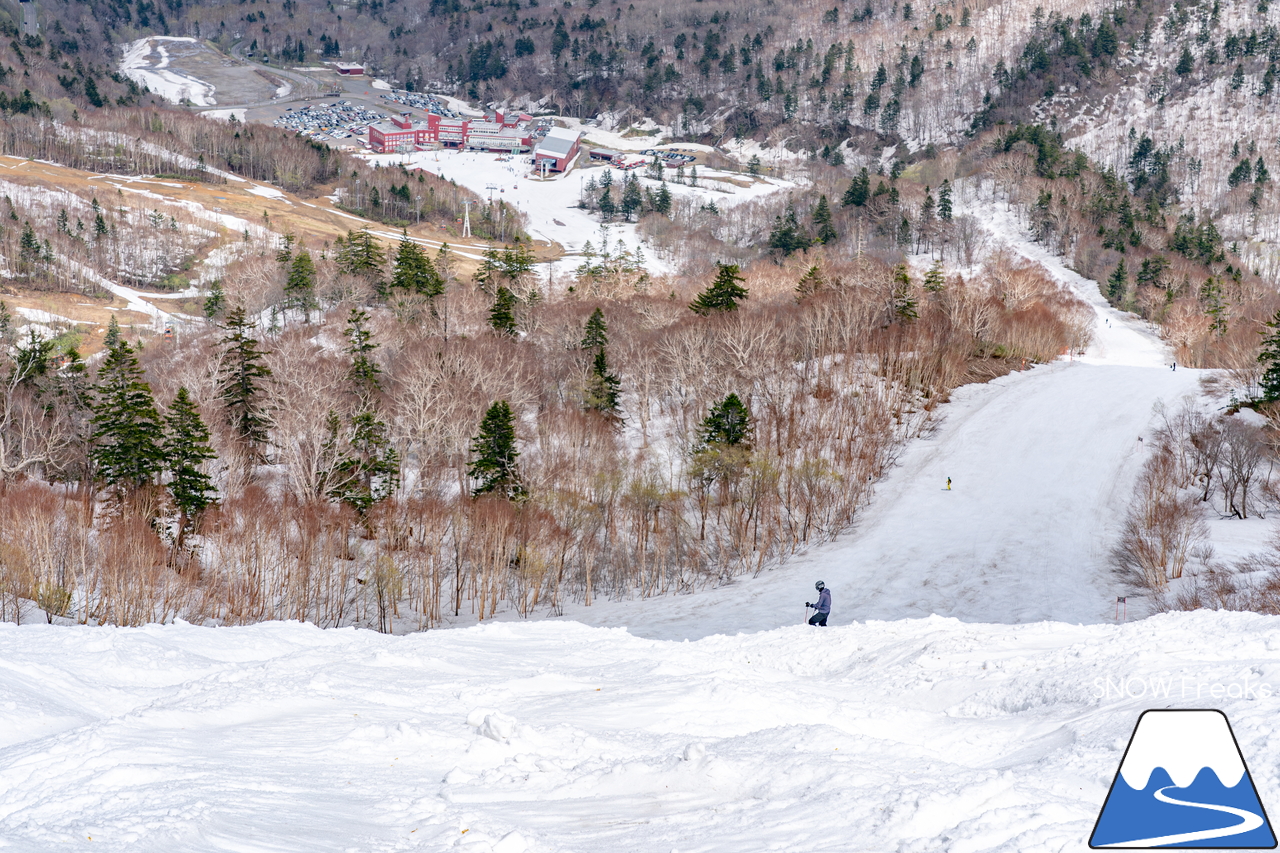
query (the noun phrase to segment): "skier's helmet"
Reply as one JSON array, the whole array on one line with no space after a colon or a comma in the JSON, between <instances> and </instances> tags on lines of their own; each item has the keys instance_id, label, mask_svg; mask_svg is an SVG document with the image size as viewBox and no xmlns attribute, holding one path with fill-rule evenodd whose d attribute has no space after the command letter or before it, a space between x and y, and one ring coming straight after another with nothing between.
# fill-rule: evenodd
<instances>
[{"instance_id":1,"label":"skier's helmet","mask_svg":"<svg viewBox=\"0 0 1280 853\"><path fill-rule=\"evenodd\" d=\"M815 589L819 591L824 589L825 585L823 581L820 580L815 583Z\"/></svg>"}]
</instances>

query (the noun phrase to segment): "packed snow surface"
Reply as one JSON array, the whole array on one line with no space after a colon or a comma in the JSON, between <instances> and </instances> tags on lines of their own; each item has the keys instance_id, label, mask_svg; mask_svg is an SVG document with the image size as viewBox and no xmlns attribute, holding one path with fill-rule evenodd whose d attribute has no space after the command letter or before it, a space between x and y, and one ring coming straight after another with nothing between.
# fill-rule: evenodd
<instances>
[{"instance_id":1,"label":"packed snow surface","mask_svg":"<svg viewBox=\"0 0 1280 853\"><path fill-rule=\"evenodd\" d=\"M127 629L0 625L0 842L16 850L96 849L106 851L333 851L458 850L467 853L794 851L1081 851L1141 710L1150 707L1221 707L1230 719L1264 803L1280 803L1280 731L1273 685L1280 685L1280 618L1201 611L1122 625L975 625L938 617L817 629L800 626L678 644L567 622L500 624L398 637L280 622L230 630L177 625Z\"/></svg>"}]
</instances>

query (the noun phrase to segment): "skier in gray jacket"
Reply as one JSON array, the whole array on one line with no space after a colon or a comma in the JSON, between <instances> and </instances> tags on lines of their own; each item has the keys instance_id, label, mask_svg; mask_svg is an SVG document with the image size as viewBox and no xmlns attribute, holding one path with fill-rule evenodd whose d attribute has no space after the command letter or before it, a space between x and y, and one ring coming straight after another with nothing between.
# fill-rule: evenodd
<instances>
[{"instance_id":1,"label":"skier in gray jacket","mask_svg":"<svg viewBox=\"0 0 1280 853\"><path fill-rule=\"evenodd\" d=\"M829 616L831 607L831 593L825 586L824 582L820 580L815 585L815 589L819 591L819 596L816 603L806 602L806 607L815 608L816 612L809 620L808 624L821 627L827 626L827 620Z\"/></svg>"}]
</instances>

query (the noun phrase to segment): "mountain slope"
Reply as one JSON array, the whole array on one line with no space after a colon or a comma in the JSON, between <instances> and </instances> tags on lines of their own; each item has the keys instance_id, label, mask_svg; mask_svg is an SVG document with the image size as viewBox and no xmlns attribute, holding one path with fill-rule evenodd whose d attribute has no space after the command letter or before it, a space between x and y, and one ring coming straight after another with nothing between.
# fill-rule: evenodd
<instances>
[{"instance_id":1,"label":"mountain slope","mask_svg":"<svg viewBox=\"0 0 1280 853\"><path fill-rule=\"evenodd\" d=\"M1044 249L1021 238L1017 222L997 204L983 202L972 208L1010 247L1040 263L1096 311L1094 342L1084 358L1041 367L956 391L931 435L915 441L881 484L855 531L764 576L688 598L620 604L607 603L573 611L574 618L599 625L626 625L642 635L673 639L768 629L799 620L815 580L822 578L835 593L834 622L944 615L971 621L1024 622L1048 619L1088 623L1110 619L1123 586L1111 575L1108 558L1146 452L1140 437L1152 423L1154 407L1197 392L1201 371L1171 370L1168 350L1140 320L1107 307L1095 283L1075 275Z\"/></svg>"}]
</instances>

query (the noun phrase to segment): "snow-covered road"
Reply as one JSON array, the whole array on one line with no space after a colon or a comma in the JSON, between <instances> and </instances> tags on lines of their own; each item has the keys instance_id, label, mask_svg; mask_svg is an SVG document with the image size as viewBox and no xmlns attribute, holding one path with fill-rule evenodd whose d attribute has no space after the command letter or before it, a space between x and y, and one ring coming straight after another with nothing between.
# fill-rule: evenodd
<instances>
[{"instance_id":1,"label":"snow-covered road","mask_svg":"<svg viewBox=\"0 0 1280 853\"><path fill-rule=\"evenodd\" d=\"M0 847L24 851L337 851L459 850L465 853L883 851L1082 851L1139 712L1148 707L1222 707L1229 716L1265 805L1280 802L1280 734L1274 690L1280 686L1280 619L1201 611L1120 626L976 625L938 618L815 629L799 626L758 634L671 644L571 623L498 624L400 637L279 623L227 630L174 625L131 630L0 625Z\"/></svg>"}]
</instances>

